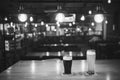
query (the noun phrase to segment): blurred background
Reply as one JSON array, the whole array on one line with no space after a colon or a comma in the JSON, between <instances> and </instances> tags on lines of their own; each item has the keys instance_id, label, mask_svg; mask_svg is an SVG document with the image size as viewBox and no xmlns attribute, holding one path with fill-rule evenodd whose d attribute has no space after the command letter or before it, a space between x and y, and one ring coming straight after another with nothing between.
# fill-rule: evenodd
<instances>
[{"instance_id":1,"label":"blurred background","mask_svg":"<svg viewBox=\"0 0 120 80\"><path fill-rule=\"evenodd\" d=\"M1 0L0 3L0 71L2 71L15 63L20 60L37 60L53 58L58 58L62 59L62 56L61 51L69 52L70 55L73 56L73 59L86 59L86 51L89 49L95 49L96 51L96 55L97 59L119 59L120 57L120 10L119 12L120 6L120 1L118 0Z\"/></svg>"}]
</instances>

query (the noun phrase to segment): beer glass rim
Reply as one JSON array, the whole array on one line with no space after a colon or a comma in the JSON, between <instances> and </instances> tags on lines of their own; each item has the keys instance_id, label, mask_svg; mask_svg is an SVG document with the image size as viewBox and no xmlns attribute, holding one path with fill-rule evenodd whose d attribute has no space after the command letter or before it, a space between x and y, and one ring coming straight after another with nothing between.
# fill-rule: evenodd
<instances>
[{"instance_id":1,"label":"beer glass rim","mask_svg":"<svg viewBox=\"0 0 120 80\"><path fill-rule=\"evenodd\" d=\"M90 50L87 50L87 55L95 55L96 51L97 50L92 49L88 49Z\"/></svg>"},{"instance_id":2,"label":"beer glass rim","mask_svg":"<svg viewBox=\"0 0 120 80\"><path fill-rule=\"evenodd\" d=\"M95 52L97 50L93 49L89 49L86 51L90 51Z\"/></svg>"}]
</instances>

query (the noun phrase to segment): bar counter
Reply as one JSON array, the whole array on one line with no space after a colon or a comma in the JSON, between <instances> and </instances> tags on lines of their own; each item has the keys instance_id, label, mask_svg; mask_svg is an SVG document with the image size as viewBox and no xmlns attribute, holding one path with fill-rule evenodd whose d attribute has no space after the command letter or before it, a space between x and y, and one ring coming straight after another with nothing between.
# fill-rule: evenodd
<instances>
[{"instance_id":1,"label":"bar counter","mask_svg":"<svg viewBox=\"0 0 120 80\"><path fill-rule=\"evenodd\" d=\"M64 69L63 65L63 61L58 59L48 59L46 60L24 60L24 61L22 60L13 65L1 73L0 74L0 80L120 80L120 60L96 60L95 73L94 75L85 75L85 74L87 70L87 64L86 60L73 60L72 65L72 74L70 75L63 75Z\"/></svg>"}]
</instances>

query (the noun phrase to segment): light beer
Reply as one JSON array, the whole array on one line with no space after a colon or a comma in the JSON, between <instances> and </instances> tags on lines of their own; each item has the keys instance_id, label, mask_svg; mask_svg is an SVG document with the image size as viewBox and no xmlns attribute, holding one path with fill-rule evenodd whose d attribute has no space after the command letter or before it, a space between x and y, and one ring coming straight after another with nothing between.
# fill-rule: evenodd
<instances>
[{"instance_id":1,"label":"light beer","mask_svg":"<svg viewBox=\"0 0 120 80\"><path fill-rule=\"evenodd\" d=\"M87 59L88 71L89 74L94 74L95 72L95 64L96 54L95 50L91 49L89 50L87 50Z\"/></svg>"}]
</instances>

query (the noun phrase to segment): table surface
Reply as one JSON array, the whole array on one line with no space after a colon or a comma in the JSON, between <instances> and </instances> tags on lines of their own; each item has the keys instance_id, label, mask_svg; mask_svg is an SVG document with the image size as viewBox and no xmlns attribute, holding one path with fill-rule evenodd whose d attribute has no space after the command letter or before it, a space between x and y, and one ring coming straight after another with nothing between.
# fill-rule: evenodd
<instances>
[{"instance_id":1,"label":"table surface","mask_svg":"<svg viewBox=\"0 0 120 80\"><path fill-rule=\"evenodd\" d=\"M120 80L120 60L96 60L95 73L96 71L95 75L87 75L83 74L87 71L87 65L86 60L73 60L72 65L72 74L70 75L63 75L64 68L63 65L63 61L58 59L49 59L47 60L32 60L24 61L20 61L10 67L4 71L5 72L0 73L0 80Z\"/></svg>"}]
</instances>

